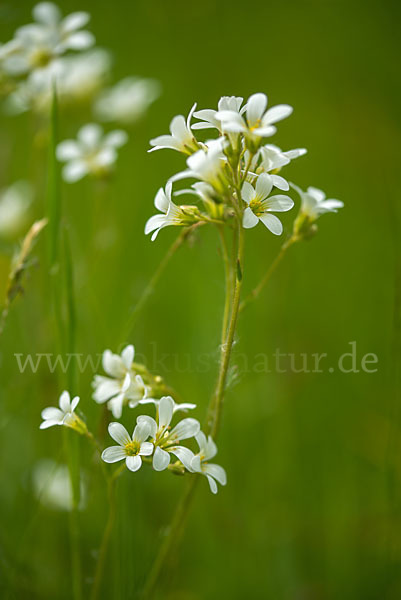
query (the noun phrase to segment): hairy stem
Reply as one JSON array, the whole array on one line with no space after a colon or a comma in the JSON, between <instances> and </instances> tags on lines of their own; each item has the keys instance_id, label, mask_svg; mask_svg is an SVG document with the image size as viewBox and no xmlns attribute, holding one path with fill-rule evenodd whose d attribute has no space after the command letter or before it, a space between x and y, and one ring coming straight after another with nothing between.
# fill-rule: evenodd
<instances>
[{"instance_id":1,"label":"hairy stem","mask_svg":"<svg viewBox=\"0 0 401 600\"><path fill-rule=\"evenodd\" d=\"M253 301L257 298L268 282L287 252L288 248L292 245L298 240L293 236L283 244L278 254L258 284L250 293L241 303L239 307L239 311L240 313Z\"/></svg>"}]
</instances>

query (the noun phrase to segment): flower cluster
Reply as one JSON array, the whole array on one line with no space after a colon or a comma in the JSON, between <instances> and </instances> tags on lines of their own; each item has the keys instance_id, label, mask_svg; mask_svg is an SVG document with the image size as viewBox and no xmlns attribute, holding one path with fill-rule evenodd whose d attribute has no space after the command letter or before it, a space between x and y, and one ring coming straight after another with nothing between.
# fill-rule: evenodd
<instances>
[{"instance_id":1,"label":"flower cluster","mask_svg":"<svg viewBox=\"0 0 401 600\"><path fill-rule=\"evenodd\" d=\"M150 152L162 149L173 149L185 155L187 169L171 177L164 189L159 189L155 198L155 205L159 212L148 220L145 227L145 234L151 233L153 241L161 229L169 225L185 227L198 223L231 224L234 217L241 221L242 228L252 228L261 222L275 235L279 235L284 231L280 219L272 213L288 212L295 204L290 196L275 192L275 188L281 192L287 192L290 188L289 182L281 174L281 170L293 160L305 154L305 148L283 151L278 146L265 142L277 133L276 124L292 114L292 107L284 104L268 108L268 99L264 93L255 93L244 103L241 97L221 97L216 110L208 109L196 111L196 103L192 108L187 118L181 115L174 117L170 125L170 133L152 139ZM311 200L307 210L304 197L300 214L308 214L309 224L322 212L341 207L342 203L321 206L311 214ZM217 138L203 141L196 137L195 131L205 129L217 129ZM171 197L189 193L196 198L195 203L177 205ZM173 184L184 179L196 180L189 189L173 191ZM299 235L306 233L297 226L293 233ZM309 188L308 195L312 199L314 188ZM199 120L192 124L193 117Z\"/></svg>"}]
</instances>

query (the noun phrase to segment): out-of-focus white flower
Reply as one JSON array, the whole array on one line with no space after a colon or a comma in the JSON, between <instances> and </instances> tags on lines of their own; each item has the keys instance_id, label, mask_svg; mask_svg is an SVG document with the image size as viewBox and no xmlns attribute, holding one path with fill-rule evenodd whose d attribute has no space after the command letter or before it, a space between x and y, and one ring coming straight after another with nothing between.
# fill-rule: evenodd
<instances>
[{"instance_id":1,"label":"out-of-focus white flower","mask_svg":"<svg viewBox=\"0 0 401 600\"><path fill-rule=\"evenodd\" d=\"M90 19L90 15L85 12L74 12L63 19L59 8L51 2L41 2L34 7L33 16L36 22L19 28L15 33L12 52L4 61L4 67L6 71L14 75L19 75L31 72L36 69L47 67L51 61L63 54L68 50L84 50L93 45L95 41L93 34L82 29Z\"/></svg>"},{"instance_id":2,"label":"out-of-focus white flower","mask_svg":"<svg viewBox=\"0 0 401 600\"><path fill-rule=\"evenodd\" d=\"M320 189L313 187L308 187L306 192L291 182L291 187L297 191L301 198L301 208L300 212L312 222L318 219L323 214L330 212L337 212L337 209L341 208L345 205L342 201L335 199L326 199L325 193Z\"/></svg>"},{"instance_id":3,"label":"out-of-focus white flower","mask_svg":"<svg viewBox=\"0 0 401 600\"><path fill-rule=\"evenodd\" d=\"M280 212L284 212L289 210L293 207L294 203L290 197L283 195L277 195L268 197L273 187L273 182L270 175L263 173L258 177L255 188L249 182L245 181L242 188L242 198L247 205L243 215L243 228L251 228L256 226L259 220L275 235L281 235L283 228L281 221L275 216L271 214L271 211Z\"/></svg>"},{"instance_id":4,"label":"out-of-focus white flower","mask_svg":"<svg viewBox=\"0 0 401 600\"><path fill-rule=\"evenodd\" d=\"M7 188L0 191L0 237L8 238L18 235L27 223L28 219L28 213L33 197L33 193L31 185L25 181L18 181L11 185Z\"/></svg>"},{"instance_id":5,"label":"out-of-focus white flower","mask_svg":"<svg viewBox=\"0 0 401 600\"><path fill-rule=\"evenodd\" d=\"M54 510L70 511L73 507L73 493L69 474L67 466L58 464L50 459L43 459L34 466L32 477L33 488L35 495L40 502L47 507ZM80 487L80 500L79 509L84 510L86 503L86 488L85 481L81 476Z\"/></svg>"},{"instance_id":6,"label":"out-of-focus white flower","mask_svg":"<svg viewBox=\"0 0 401 600\"><path fill-rule=\"evenodd\" d=\"M87 432L87 428L86 425L75 412L75 410L80 400L78 396L74 397L71 401L70 395L68 391L64 391L60 396L59 401L59 408L54 407L50 407L43 409L41 414L43 421L40 425L40 429L46 429L53 426L59 425L63 425L71 428L82 434Z\"/></svg>"},{"instance_id":7,"label":"out-of-focus white flower","mask_svg":"<svg viewBox=\"0 0 401 600\"><path fill-rule=\"evenodd\" d=\"M105 50L95 49L81 54L62 57L54 61L46 68L34 71L23 81L19 82L7 99L6 108L9 113L16 114L31 110L40 113L47 113L51 107L54 85L57 92L57 100L60 105L72 105L90 100L102 87L108 76L111 62L109 53Z\"/></svg>"},{"instance_id":8,"label":"out-of-focus white flower","mask_svg":"<svg viewBox=\"0 0 401 600\"><path fill-rule=\"evenodd\" d=\"M175 455L184 465L192 458L193 454L189 449L180 445L180 441L186 439L193 437L200 431L200 424L196 419L190 418L186 418L180 421L174 428L170 430L170 425L174 412L174 400L167 396L160 399L157 412L157 421L150 416L144 415L137 418L138 425L145 424L149 425L150 435L155 448L153 459L153 468L157 471L161 471L167 468L170 463L170 453Z\"/></svg>"},{"instance_id":9,"label":"out-of-focus white flower","mask_svg":"<svg viewBox=\"0 0 401 600\"><path fill-rule=\"evenodd\" d=\"M170 123L170 135L162 135L150 140L150 144L154 147L147 151L149 152L166 148L176 150L185 154L191 155L198 150L199 146L191 130L191 119L196 107L196 102L191 109L186 120L182 115L175 116Z\"/></svg>"},{"instance_id":10,"label":"out-of-focus white flower","mask_svg":"<svg viewBox=\"0 0 401 600\"><path fill-rule=\"evenodd\" d=\"M113 121L128 124L135 122L145 113L148 108L160 95L160 84L157 80L134 77L127 77L119 82L111 88L104 90L95 103L95 113L102 121Z\"/></svg>"},{"instance_id":11,"label":"out-of-focus white flower","mask_svg":"<svg viewBox=\"0 0 401 600\"><path fill-rule=\"evenodd\" d=\"M192 129L204 129L215 128L222 132L222 127L221 120L216 116L219 111L230 111L240 113L243 98L234 96L224 96L219 99L217 111L212 109L206 109L194 112L194 117L201 120L200 121L192 125Z\"/></svg>"},{"instance_id":12,"label":"out-of-focus white flower","mask_svg":"<svg viewBox=\"0 0 401 600\"><path fill-rule=\"evenodd\" d=\"M244 135L251 150L255 151L260 143L262 138L271 136L276 133L276 129L273 124L289 116L293 110L291 106L287 105L278 105L271 108L266 111L268 100L266 95L262 93L258 93L252 95L248 100L246 107L246 117L233 110L225 110L219 111L215 117L221 121L222 127L225 132L240 133Z\"/></svg>"},{"instance_id":13,"label":"out-of-focus white flower","mask_svg":"<svg viewBox=\"0 0 401 600\"><path fill-rule=\"evenodd\" d=\"M63 177L67 182L72 183L77 181L89 174L96 176L103 176L109 174L113 166L117 159L117 149L126 143L128 139L127 132L120 130L116 130L104 135L101 127L96 124L88 124L81 128L77 135L77 140L66 140L60 143L57 147L57 157L59 161L68 163L63 168Z\"/></svg>"},{"instance_id":14,"label":"out-of-focus white flower","mask_svg":"<svg viewBox=\"0 0 401 600\"><path fill-rule=\"evenodd\" d=\"M115 354L108 350L103 353L102 362L103 368L109 377L96 375L92 384L94 389L93 398L97 403L101 404L106 402L109 409L115 418L121 417L124 404L128 402L131 408L137 406L144 397L146 397L148 390L141 376L133 372L133 363L135 352L134 345L128 345L120 355Z\"/></svg>"},{"instance_id":15,"label":"out-of-focus white flower","mask_svg":"<svg viewBox=\"0 0 401 600\"><path fill-rule=\"evenodd\" d=\"M216 464L207 462L217 454L217 448L211 436L206 437L206 435L201 431L194 436L199 446L199 452L193 456L189 464L182 463L189 471L202 474L206 476L211 490L214 495L218 492L216 481L222 485L226 485L227 481L227 477L224 468Z\"/></svg>"},{"instance_id":16,"label":"out-of-focus white flower","mask_svg":"<svg viewBox=\"0 0 401 600\"><path fill-rule=\"evenodd\" d=\"M109 424L108 430L110 435L118 444L118 446L112 446L105 449L101 455L102 460L108 463L114 463L125 459L126 465L128 469L134 472L140 469L142 462L141 456L150 456L153 452L153 443L146 441L150 434L150 427L149 423L145 422L138 423L135 428L131 438L124 426L117 422L113 422Z\"/></svg>"}]
</instances>

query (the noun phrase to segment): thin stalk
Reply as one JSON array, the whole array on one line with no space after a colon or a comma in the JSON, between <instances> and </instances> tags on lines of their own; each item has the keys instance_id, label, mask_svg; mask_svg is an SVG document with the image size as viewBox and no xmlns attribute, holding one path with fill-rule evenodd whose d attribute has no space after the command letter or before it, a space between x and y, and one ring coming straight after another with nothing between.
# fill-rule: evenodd
<instances>
[{"instance_id":1,"label":"thin stalk","mask_svg":"<svg viewBox=\"0 0 401 600\"><path fill-rule=\"evenodd\" d=\"M218 229L221 242L223 260L224 264L225 276L225 299L223 317L222 331L221 336L221 344L224 344L226 336L231 308L231 297L233 285L233 281L232 272L229 254L223 228L219 227Z\"/></svg>"},{"instance_id":2,"label":"thin stalk","mask_svg":"<svg viewBox=\"0 0 401 600\"><path fill-rule=\"evenodd\" d=\"M280 251L270 266L267 271L258 284L250 293L241 303L239 309L240 313L253 301L257 298L266 285L284 257L289 247L297 241L296 237L292 236L291 238L284 243L280 250Z\"/></svg>"},{"instance_id":3,"label":"thin stalk","mask_svg":"<svg viewBox=\"0 0 401 600\"><path fill-rule=\"evenodd\" d=\"M69 240L67 232L65 229L64 234L65 273L66 296L67 316L68 323L67 332L67 351L71 356L75 352L76 338L76 313L74 291L74 286L73 265ZM69 392L74 394L77 387L75 365L75 361L69 361L67 375Z\"/></svg>"},{"instance_id":4,"label":"thin stalk","mask_svg":"<svg viewBox=\"0 0 401 600\"><path fill-rule=\"evenodd\" d=\"M116 515L116 481L125 468L125 461L113 474L109 479L108 484L108 499L109 507L107 520L103 535L96 567L95 575L90 597L90 600L97 600L100 591L107 555L112 533Z\"/></svg>"},{"instance_id":5,"label":"thin stalk","mask_svg":"<svg viewBox=\"0 0 401 600\"><path fill-rule=\"evenodd\" d=\"M80 473L78 459L79 445L79 438L67 430L64 433L65 448L67 459L69 475L72 489L72 507L69 513L69 527L72 579L71 583L72 587L72 599L77 600L82 600L82 590L81 586L82 578L79 535L79 515L80 493Z\"/></svg>"},{"instance_id":6,"label":"thin stalk","mask_svg":"<svg viewBox=\"0 0 401 600\"><path fill-rule=\"evenodd\" d=\"M216 388L209 406L206 427L206 433L215 438L219 430L221 419L222 408L224 399L228 373L238 318L243 277L243 263L244 241L243 228L240 222L238 224L238 246L236 266L236 274L233 304L226 337L225 342L221 347L220 366Z\"/></svg>"},{"instance_id":7,"label":"thin stalk","mask_svg":"<svg viewBox=\"0 0 401 600\"><path fill-rule=\"evenodd\" d=\"M163 258L143 292L135 306L129 318L124 327L122 334L120 335L119 342L123 339L124 343L129 337L140 313L149 297L152 295L160 278L168 264L176 252L186 240L189 234L197 225L187 228L185 228L175 240L167 251Z\"/></svg>"},{"instance_id":8,"label":"thin stalk","mask_svg":"<svg viewBox=\"0 0 401 600\"><path fill-rule=\"evenodd\" d=\"M160 546L159 551L153 564L142 592L142 596L143 600L147 600L152 598L167 558L172 555L180 540L182 533L194 496L199 476L195 474L191 476L184 494L180 501L168 530L167 534Z\"/></svg>"}]
</instances>

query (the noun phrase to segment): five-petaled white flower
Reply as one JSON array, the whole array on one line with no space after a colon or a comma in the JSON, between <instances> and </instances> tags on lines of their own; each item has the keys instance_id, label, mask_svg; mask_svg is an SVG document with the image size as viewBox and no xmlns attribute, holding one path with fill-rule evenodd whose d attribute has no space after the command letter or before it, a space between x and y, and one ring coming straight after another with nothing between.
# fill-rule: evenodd
<instances>
[{"instance_id":1,"label":"five-petaled white flower","mask_svg":"<svg viewBox=\"0 0 401 600\"><path fill-rule=\"evenodd\" d=\"M138 425L143 424L147 424L150 429L150 435L155 448L153 459L153 468L157 471L161 471L167 468L170 463L170 453L176 456L184 465L189 463L194 454L187 448L179 445L180 441L195 436L200 430L200 424L196 419L190 418L186 418L182 420L170 430L170 425L174 412L174 400L167 396L160 399L158 406L157 417L158 421L149 416L144 415L137 418Z\"/></svg>"},{"instance_id":2,"label":"five-petaled white flower","mask_svg":"<svg viewBox=\"0 0 401 600\"><path fill-rule=\"evenodd\" d=\"M126 143L128 138L127 133L121 130L116 130L104 135L101 127L96 124L87 124L80 129L77 135L77 140L66 140L57 145L57 157L60 162L67 162L63 169L63 176L65 180L70 183L75 182L90 174L97 176L104 176L110 172L117 158L117 149Z\"/></svg>"},{"instance_id":3,"label":"five-petaled white flower","mask_svg":"<svg viewBox=\"0 0 401 600\"><path fill-rule=\"evenodd\" d=\"M274 145L268 144L261 147L257 153L252 158L250 165L249 175L259 174L264 172L269 174L272 178L274 186L281 190L285 191L289 191L289 185L286 179L277 174L282 168L284 166L288 164L294 159L303 155L307 152L306 149L301 148L284 152L278 147ZM250 152L246 151L244 158L245 158L245 164L247 164L250 157Z\"/></svg>"},{"instance_id":4,"label":"five-petaled white flower","mask_svg":"<svg viewBox=\"0 0 401 600\"><path fill-rule=\"evenodd\" d=\"M133 345L129 345L122 351L121 355L114 354L109 349L103 353L102 362L103 369L110 377L95 375L93 382L94 392L92 397L99 404L107 402L107 406L115 418L121 417L124 404L127 400L131 409L139 404L141 399L147 395L148 390L142 378L139 374L135 374L132 369L135 350Z\"/></svg>"},{"instance_id":5,"label":"five-petaled white flower","mask_svg":"<svg viewBox=\"0 0 401 600\"><path fill-rule=\"evenodd\" d=\"M121 122L125 124L129 124L138 120L145 112L152 102L156 100L160 94L160 85L156 80L134 77L127 77L103 92L95 104L95 111L101 120Z\"/></svg>"},{"instance_id":6,"label":"five-petaled white flower","mask_svg":"<svg viewBox=\"0 0 401 600\"><path fill-rule=\"evenodd\" d=\"M287 105L278 105L271 108L266 111L268 100L266 95L262 93L256 93L249 98L245 108L246 117L234 110L225 110L219 111L215 117L221 121L222 128L225 132L242 133L251 145L253 151L255 144L260 143L262 137L270 137L277 131L273 124L289 116L293 110L291 106Z\"/></svg>"},{"instance_id":7,"label":"five-petaled white flower","mask_svg":"<svg viewBox=\"0 0 401 600\"><path fill-rule=\"evenodd\" d=\"M78 396L74 397L71 401L69 391L63 391L59 399L59 408L53 407L48 407L42 410L41 414L43 421L40 425L40 429L45 429L57 425L62 425L70 427L81 433L85 433L87 430L85 423L76 415L75 410L80 400Z\"/></svg>"},{"instance_id":8,"label":"five-petaled white flower","mask_svg":"<svg viewBox=\"0 0 401 600\"><path fill-rule=\"evenodd\" d=\"M166 148L173 149L186 154L192 154L198 150L199 146L191 131L191 119L196 107L196 102L191 109L186 121L183 115L174 116L170 124L170 131L171 135L162 135L150 140L150 144L154 147L147 151L149 152Z\"/></svg>"},{"instance_id":9,"label":"five-petaled white flower","mask_svg":"<svg viewBox=\"0 0 401 600\"><path fill-rule=\"evenodd\" d=\"M297 191L301 198L301 207L300 214L304 215L312 222L318 219L320 215L330 212L337 212L337 209L341 208L345 205L342 201L335 199L326 199L325 193L320 189L313 187L308 187L306 192L291 182L291 187Z\"/></svg>"},{"instance_id":10,"label":"five-petaled white flower","mask_svg":"<svg viewBox=\"0 0 401 600\"><path fill-rule=\"evenodd\" d=\"M176 205L171 199L172 189L172 184L171 181L167 183L165 190L161 187L155 196L154 205L162 214L152 215L145 224L145 236L152 232L151 241L155 240L160 230L167 226L178 226L189 225L197 221L194 211L198 213L196 207L181 207Z\"/></svg>"},{"instance_id":11,"label":"five-petaled white flower","mask_svg":"<svg viewBox=\"0 0 401 600\"><path fill-rule=\"evenodd\" d=\"M14 39L9 44L18 44L18 50L12 52L5 62L5 67L8 72L15 74L21 74L46 67L56 58L63 54L68 50L85 50L95 43L94 35L81 29L90 21L90 15L85 12L74 12L63 19L59 8L51 2L41 2L34 7L33 15L36 22L21 27L16 31Z\"/></svg>"},{"instance_id":12,"label":"five-petaled white flower","mask_svg":"<svg viewBox=\"0 0 401 600\"><path fill-rule=\"evenodd\" d=\"M189 465L184 464L189 471L202 474L206 476L208 480L210 488L213 494L216 494L218 490L216 481L222 485L226 485L227 481L227 477L224 468L216 464L207 462L217 454L217 448L211 436L206 437L206 435L201 431L194 436L199 446L199 452L193 456Z\"/></svg>"},{"instance_id":13,"label":"five-petaled white flower","mask_svg":"<svg viewBox=\"0 0 401 600\"><path fill-rule=\"evenodd\" d=\"M153 443L147 442L150 432L150 425L146 422L137 423L131 438L124 426L117 422L113 422L109 424L108 430L110 435L119 445L106 448L102 453L101 457L104 462L110 463L114 463L119 461L125 459L126 465L128 469L134 472L140 469L142 462L141 456L150 456L153 452Z\"/></svg>"},{"instance_id":14,"label":"five-petaled white flower","mask_svg":"<svg viewBox=\"0 0 401 600\"><path fill-rule=\"evenodd\" d=\"M285 195L277 195L268 197L273 187L273 181L270 175L263 173L258 177L255 188L249 182L245 181L242 188L242 198L247 205L243 215L243 228L251 228L256 226L259 220L275 235L281 235L283 228L281 221L275 216L271 214L271 211L282 212L288 211L293 207L294 203L292 199Z\"/></svg>"}]
</instances>

